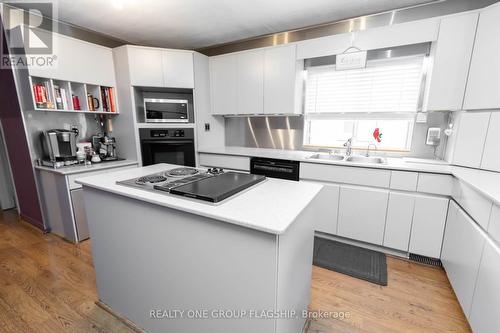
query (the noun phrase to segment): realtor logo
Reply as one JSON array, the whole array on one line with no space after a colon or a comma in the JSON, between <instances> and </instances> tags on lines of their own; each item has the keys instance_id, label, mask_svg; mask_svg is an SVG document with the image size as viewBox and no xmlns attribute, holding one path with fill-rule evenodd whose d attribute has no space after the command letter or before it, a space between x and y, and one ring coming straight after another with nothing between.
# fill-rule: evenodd
<instances>
[{"instance_id":1,"label":"realtor logo","mask_svg":"<svg viewBox=\"0 0 500 333\"><path fill-rule=\"evenodd\" d=\"M0 38L5 38L2 42L2 58L1 63L2 67L11 67L9 66L24 67L34 66L39 67L53 67L55 58L53 54L54 50L54 42L53 33L56 27L55 18L55 11L54 4L50 1L42 1L36 2L28 2L20 1L4 2L1 7L2 23Z\"/></svg>"}]
</instances>

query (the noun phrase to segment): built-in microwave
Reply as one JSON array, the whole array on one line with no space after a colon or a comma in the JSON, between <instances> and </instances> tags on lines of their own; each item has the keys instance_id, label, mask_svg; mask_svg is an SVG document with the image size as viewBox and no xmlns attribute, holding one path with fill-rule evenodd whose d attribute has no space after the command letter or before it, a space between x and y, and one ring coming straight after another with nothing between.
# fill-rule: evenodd
<instances>
[{"instance_id":1,"label":"built-in microwave","mask_svg":"<svg viewBox=\"0 0 500 333\"><path fill-rule=\"evenodd\" d=\"M185 123L189 122L188 100L178 99L162 99L144 98L144 104L145 122L148 122L159 123L157 122L166 123L170 122L175 123Z\"/></svg>"}]
</instances>

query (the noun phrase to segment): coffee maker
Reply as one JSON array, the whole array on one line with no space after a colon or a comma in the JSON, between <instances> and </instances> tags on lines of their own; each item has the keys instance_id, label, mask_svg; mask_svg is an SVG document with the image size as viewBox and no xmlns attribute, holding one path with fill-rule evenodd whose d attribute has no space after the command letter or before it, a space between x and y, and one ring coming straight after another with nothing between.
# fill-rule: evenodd
<instances>
[{"instance_id":1,"label":"coffee maker","mask_svg":"<svg viewBox=\"0 0 500 333\"><path fill-rule=\"evenodd\" d=\"M68 165L76 163L76 139L78 132L76 131L60 129L52 129L41 132L41 140L44 154L42 163L45 165L57 167L63 165Z\"/></svg>"},{"instance_id":2,"label":"coffee maker","mask_svg":"<svg viewBox=\"0 0 500 333\"><path fill-rule=\"evenodd\" d=\"M104 136L105 137L101 137L99 151L99 153L101 160L106 161L113 161L118 159L116 152L116 140L114 137Z\"/></svg>"}]
</instances>

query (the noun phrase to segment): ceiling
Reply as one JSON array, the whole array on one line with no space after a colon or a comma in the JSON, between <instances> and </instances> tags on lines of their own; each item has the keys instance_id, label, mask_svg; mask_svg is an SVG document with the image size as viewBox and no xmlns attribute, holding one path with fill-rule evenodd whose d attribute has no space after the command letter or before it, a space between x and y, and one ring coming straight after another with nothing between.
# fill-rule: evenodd
<instances>
[{"instance_id":1,"label":"ceiling","mask_svg":"<svg viewBox=\"0 0 500 333\"><path fill-rule=\"evenodd\" d=\"M58 20L114 37L132 44L172 48L197 49L238 40L340 20L435 1L429 0L112 0L108 1L96 0L57 0Z\"/></svg>"}]
</instances>

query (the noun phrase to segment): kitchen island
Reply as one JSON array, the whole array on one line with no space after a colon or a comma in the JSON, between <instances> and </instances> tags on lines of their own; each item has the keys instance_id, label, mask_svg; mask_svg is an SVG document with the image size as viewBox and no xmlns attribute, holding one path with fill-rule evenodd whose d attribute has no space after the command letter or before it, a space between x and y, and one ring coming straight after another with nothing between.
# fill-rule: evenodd
<instances>
[{"instance_id":1,"label":"kitchen island","mask_svg":"<svg viewBox=\"0 0 500 333\"><path fill-rule=\"evenodd\" d=\"M99 301L113 312L148 332L166 332L185 333L200 332L301 333L306 320L304 316L309 302L313 247L313 225L318 206L315 198L323 186L311 183L269 179L216 205L178 196L122 186L115 182L176 168L165 163L76 180L83 185L86 212L90 230Z\"/></svg>"}]
</instances>

